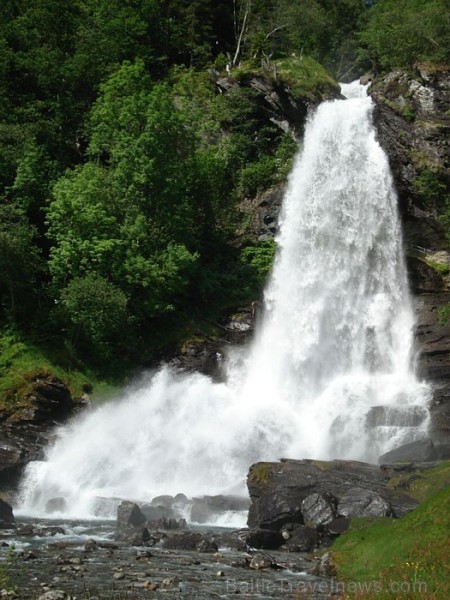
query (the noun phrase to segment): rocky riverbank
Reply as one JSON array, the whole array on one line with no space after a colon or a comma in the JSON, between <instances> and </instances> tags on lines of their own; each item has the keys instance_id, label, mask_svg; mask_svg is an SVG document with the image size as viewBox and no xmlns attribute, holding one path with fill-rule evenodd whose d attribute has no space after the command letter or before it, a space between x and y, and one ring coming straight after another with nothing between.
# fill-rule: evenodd
<instances>
[{"instance_id":1,"label":"rocky riverbank","mask_svg":"<svg viewBox=\"0 0 450 600\"><path fill-rule=\"evenodd\" d=\"M135 545L118 540L111 523L81 524L62 522L58 525L45 523L16 523L16 529L3 530L1 535L2 559L0 566L4 590L1 597L44 600L99 599L187 598L206 599L219 597L226 598L236 594L246 598L297 598L305 592L312 599L327 599L337 584L330 575L329 561L310 556L277 552L265 553L249 550L236 532L222 530L173 532L160 530L151 531L148 541ZM190 543L194 539L202 543L195 548Z\"/></svg>"}]
</instances>

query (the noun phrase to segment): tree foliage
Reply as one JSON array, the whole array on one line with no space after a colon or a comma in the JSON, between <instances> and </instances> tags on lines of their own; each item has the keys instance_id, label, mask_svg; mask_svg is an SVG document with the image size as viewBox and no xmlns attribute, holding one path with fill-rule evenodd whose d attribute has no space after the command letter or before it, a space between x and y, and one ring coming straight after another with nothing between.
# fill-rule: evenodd
<instances>
[{"instance_id":1,"label":"tree foliage","mask_svg":"<svg viewBox=\"0 0 450 600\"><path fill-rule=\"evenodd\" d=\"M383 68L410 66L419 61L447 62L450 56L450 12L447 0L379 0L372 9L367 26L361 33L361 39L367 47L374 61Z\"/></svg>"},{"instance_id":2,"label":"tree foliage","mask_svg":"<svg viewBox=\"0 0 450 600\"><path fill-rule=\"evenodd\" d=\"M70 336L78 352L109 361L119 353L144 359L179 336L189 315L218 312L224 307L250 300L258 290L272 260L273 247L236 237L242 227L235 207L238 201L252 196L285 177L297 144L269 119L258 94L248 85L233 86L224 93L214 83L231 69L236 79L244 73L278 62L279 75L306 98L319 79L326 78L325 70L316 76L314 58L340 76L350 77L357 60L370 58L380 68L411 65L416 60L448 60L449 28L446 0L378 0L374 3L361 0L192 0L3 0L0 4L0 324L38 331L40 321L58 337ZM430 179L425 173L416 186L428 186Z\"/></svg>"}]
</instances>

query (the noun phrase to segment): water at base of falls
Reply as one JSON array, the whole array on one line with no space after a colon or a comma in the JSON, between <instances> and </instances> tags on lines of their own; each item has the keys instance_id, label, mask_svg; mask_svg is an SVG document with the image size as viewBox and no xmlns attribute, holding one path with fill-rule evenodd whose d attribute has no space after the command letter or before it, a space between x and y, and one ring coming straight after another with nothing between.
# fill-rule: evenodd
<instances>
[{"instance_id":1,"label":"water at base of falls","mask_svg":"<svg viewBox=\"0 0 450 600\"><path fill-rule=\"evenodd\" d=\"M284 200L275 266L265 293L265 315L250 349L229 355L226 383L214 383L203 375L176 374L165 368L124 395L123 399L101 406L58 431L58 440L48 449L46 461L29 465L21 489L21 512L42 515L47 499L64 496L71 516L91 515L93 499L98 496L148 500L159 494L189 494L244 493L247 468L256 460L273 460L283 456L297 458L377 460L378 456L394 447L424 437L427 425L428 386L414 378L411 355L413 322L404 264L397 202L386 156L377 142L371 120L372 102L361 85L351 84L343 88L348 99L321 104L307 125L303 149L296 161Z\"/></svg>"}]
</instances>

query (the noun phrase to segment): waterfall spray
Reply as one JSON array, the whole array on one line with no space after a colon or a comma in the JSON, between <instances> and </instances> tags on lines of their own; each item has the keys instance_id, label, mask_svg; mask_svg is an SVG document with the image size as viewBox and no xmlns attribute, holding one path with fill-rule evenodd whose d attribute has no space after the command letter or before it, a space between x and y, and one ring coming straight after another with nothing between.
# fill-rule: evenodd
<instances>
[{"instance_id":1,"label":"waterfall spray","mask_svg":"<svg viewBox=\"0 0 450 600\"><path fill-rule=\"evenodd\" d=\"M46 460L29 465L22 484L22 512L42 514L48 498L65 496L71 515L88 516L96 496L147 500L161 493L196 495L243 491L247 469L255 460L272 460L284 456L297 458L377 460L379 455L403 443L423 438L427 424L428 386L414 378L412 348L413 321L404 262L397 201L386 156L377 141L371 118L373 106L363 87L353 83L343 89L349 99L323 103L307 123L303 150L298 156L289 181L282 212L275 265L265 293L264 317L244 360L230 360L226 383L214 383L207 376L178 374L165 367L135 389L129 390L120 401L109 402L59 430L57 440L47 451Z\"/></svg>"}]
</instances>

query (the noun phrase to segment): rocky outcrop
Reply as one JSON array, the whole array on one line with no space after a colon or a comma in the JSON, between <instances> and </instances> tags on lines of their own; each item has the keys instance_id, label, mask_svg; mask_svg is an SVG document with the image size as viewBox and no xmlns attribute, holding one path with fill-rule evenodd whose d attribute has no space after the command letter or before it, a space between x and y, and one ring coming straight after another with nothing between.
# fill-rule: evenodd
<instances>
[{"instance_id":1,"label":"rocky outcrop","mask_svg":"<svg viewBox=\"0 0 450 600\"><path fill-rule=\"evenodd\" d=\"M377 78L369 90L376 103L375 120L380 142L387 152L399 197L407 257L407 264L416 320L417 375L430 383L435 391L431 406L430 438L426 456L450 456L450 323L443 324L439 316L440 310L450 302L449 272L450 264L448 229L442 218L447 209L450 193L450 73L448 68L417 66L414 75L399 71ZM403 450L399 455L406 456L412 447Z\"/></svg>"},{"instance_id":2,"label":"rocky outcrop","mask_svg":"<svg viewBox=\"0 0 450 600\"><path fill-rule=\"evenodd\" d=\"M216 381L224 381L223 363L228 346L243 344L253 332L258 315L259 302L254 302L253 304L239 308L221 323L209 323L215 328L216 333L210 336L200 335L196 339L187 340L182 346L179 353L169 360L164 361L161 365L168 365L179 371L188 372L199 372L211 377Z\"/></svg>"},{"instance_id":3,"label":"rocky outcrop","mask_svg":"<svg viewBox=\"0 0 450 600\"><path fill-rule=\"evenodd\" d=\"M13 513L12 507L7 502L0 498L0 529L9 529L15 526L15 519Z\"/></svg>"},{"instance_id":4,"label":"rocky outcrop","mask_svg":"<svg viewBox=\"0 0 450 600\"><path fill-rule=\"evenodd\" d=\"M448 70L428 70L424 67L419 67L414 76L401 71L394 72L377 79L369 90L376 103L375 118L380 142L387 152L399 196L400 206L404 223L404 232L407 244L412 247L419 246L423 248L445 248L447 244L445 229L438 219L445 206L445 186L450 180L450 148L449 144L450 122L449 110L450 106L450 75Z\"/></svg>"},{"instance_id":5,"label":"rocky outcrop","mask_svg":"<svg viewBox=\"0 0 450 600\"><path fill-rule=\"evenodd\" d=\"M18 402L3 410L0 416L0 482L4 487L13 486L17 481L25 465L32 460L38 460L42 458L44 448L51 440L54 427L63 422L81 408L82 404L72 398L69 390L65 384L57 378L47 374L41 374L33 377L28 384L29 389Z\"/></svg>"},{"instance_id":6,"label":"rocky outcrop","mask_svg":"<svg viewBox=\"0 0 450 600\"><path fill-rule=\"evenodd\" d=\"M318 104L323 100L341 97L338 85L330 79L329 84L321 86L312 97L300 96L294 94L290 85L275 74L264 74L256 72L249 72L238 79L230 77L216 79L216 84L221 93L227 93L231 90L236 90L240 88L250 88L256 93L255 100L261 112L261 116L267 121L270 121L285 132L291 132L298 140L302 136L309 108Z\"/></svg>"},{"instance_id":7,"label":"rocky outcrop","mask_svg":"<svg viewBox=\"0 0 450 600\"><path fill-rule=\"evenodd\" d=\"M401 517L416 507L418 502L389 484L396 474L396 470L353 461L324 461L283 459L278 463L257 463L250 468L247 481L251 502L247 523L254 533L247 538L256 541L269 539L273 544L274 536L262 536L259 532L263 530L280 533L288 550L299 548L310 550L321 543L327 543L348 528L350 519L354 517Z\"/></svg>"}]
</instances>

